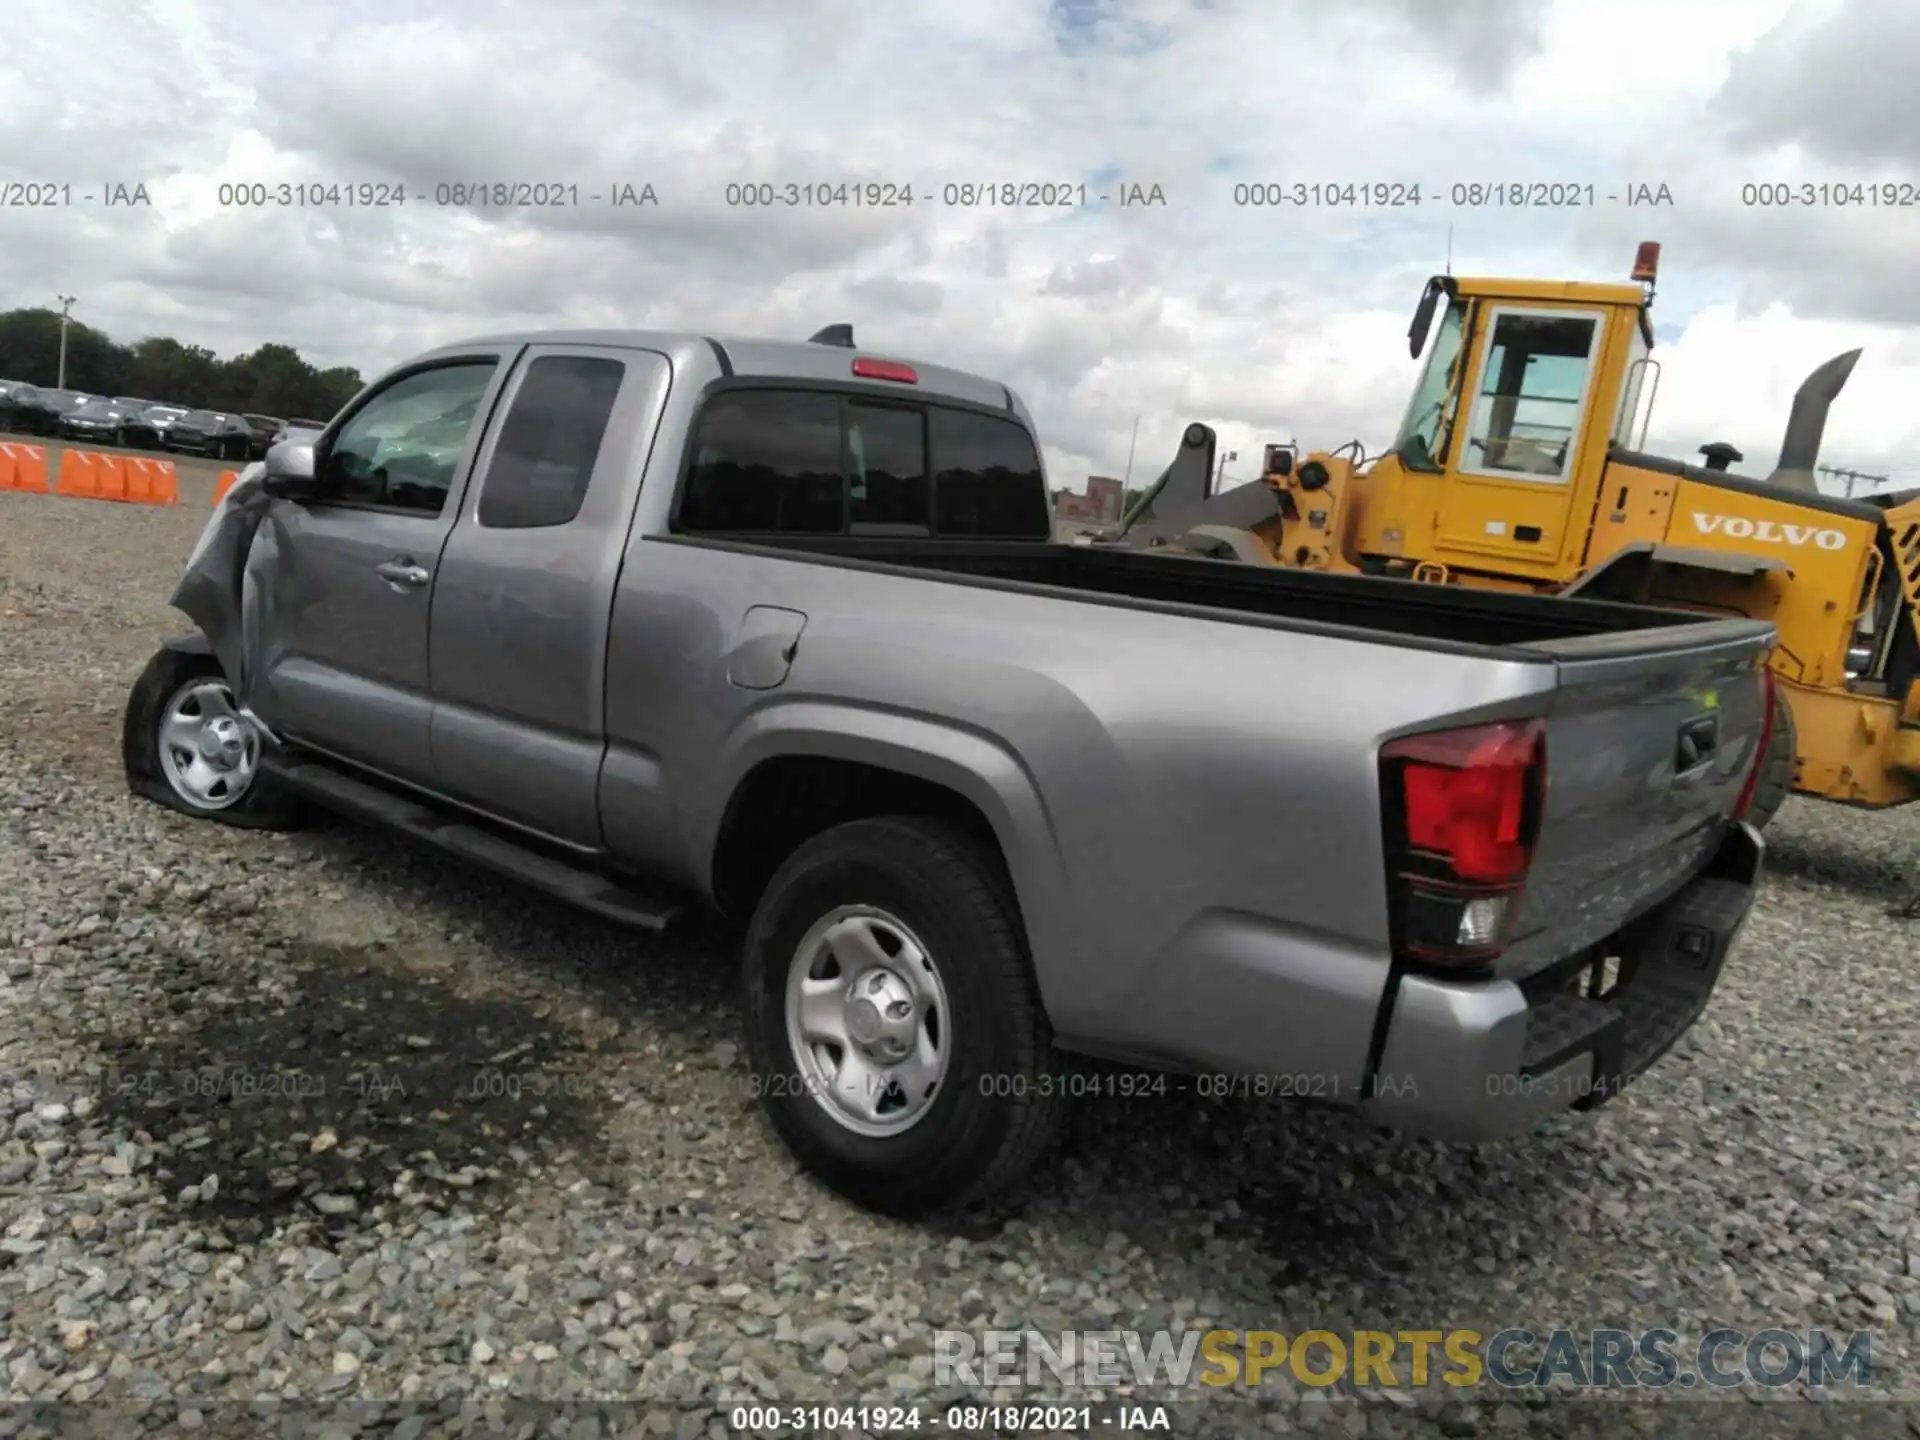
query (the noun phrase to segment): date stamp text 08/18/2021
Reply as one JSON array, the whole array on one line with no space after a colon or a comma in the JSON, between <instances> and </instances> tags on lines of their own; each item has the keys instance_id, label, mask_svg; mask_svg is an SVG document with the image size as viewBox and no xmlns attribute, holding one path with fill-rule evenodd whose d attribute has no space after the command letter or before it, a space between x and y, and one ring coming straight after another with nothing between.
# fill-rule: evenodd
<instances>
[{"instance_id":1,"label":"date stamp text 08/18/2021","mask_svg":"<svg viewBox=\"0 0 1920 1440\"><path fill-rule=\"evenodd\" d=\"M689 191L651 179L504 179L476 177L417 185L387 181L225 181L208 185L208 195L193 197L223 211L412 211L484 214L591 208L644 211L690 202L745 213L834 210L1166 210L1176 203L1226 203L1246 211L1577 210L1600 208L1672 208L1684 198L1760 210L1920 211L1920 185L1912 182L1747 180L1710 195L1678 194L1668 181L1529 180L1492 178L1441 183L1333 177L1183 185L1156 179L1098 184L1073 179L1035 180L984 177L932 184L816 178L730 181ZM0 210L152 210L155 204L156 181L43 179L0 179Z\"/></svg>"}]
</instances>

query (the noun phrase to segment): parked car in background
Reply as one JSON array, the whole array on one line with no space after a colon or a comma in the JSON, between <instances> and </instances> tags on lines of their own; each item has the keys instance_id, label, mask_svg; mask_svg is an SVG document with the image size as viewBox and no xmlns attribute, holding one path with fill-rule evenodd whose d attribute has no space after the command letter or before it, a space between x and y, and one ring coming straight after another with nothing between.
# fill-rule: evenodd
<instances>
[{"instance_id":1,"label":"parked car in background","mask_svg":"<svg viewBox=\"0 0 1920 1440\"><path fill-rule=\"evenodd\" d=\"M15 395L26 397L36 393L38 388L26 382L14 380L0 380L0 432L13 431L16 427L13 421L13 415L16 403Z\"/></svg>"},{"instance_id":2,"label":"parked car in background","mask_svg":"<svg viewBox=\"0 0 1920 1440\"><path fill-rule=\"evenodd\" d=\"M92 398L59 416L56 432L63 438L122 447L128 446L130 424L137 421L143 412L140 408L115 400Z\"/></svg>"},{"instance_id":3,"label":"parked car in background","mask_svg":"<svg viewBox=\"0 0 1920 1440\"><path fill-rule=\"evenodd\" d=\"M15 432L47 437L59 434L61 418L93 397L80 392L22 386L12 393L10 426Z\"/></svg>"},{"instance_id":4,"label":"parked car in background","mask_svg":"<svg viewBox=\"0 0 1920 1440\"><path fill-rule=\"evenodd\" d=\"M132 449L165 449L167 445L167 428L187 412L178 405L157 405L151 401L142 401L137 408L127 410L127 419L121 420L122 444Z\"/></svg>"},{"instance_id":5,"label":"parked car in background","mask_svg":"<svg viewBox=\"0 0 1920 1440\"><path fill-rule=\"evenodd\" d=\"M165 451L168 447L168 437L173 425L190 413L190 407L168 404L163 402L146 409L129 428L129 443L139 448Z\"/></svg>"},{"instance_id":6,"label":"parked car in background","mask_svg":"<svg viewBox=\"0 0 1920 1440\"><path fill-rule=\"evenodd\" d=\"M190 411L171 422L162 437L166 448L178 452L199 454L222 460L245 460L251 455L254 443L252 427L237 413L201 409Z\"/></svg>"},{"instance_id":7,"label":"parked car in background","mask_svg":"<svg viewBox=\"0 0 1920 1440\"><path fill-rule=\"evenodd\" d=\"M262 459L280 431L289 423L283 418L257 414L243 414L241 418L247 422L255 433L255 442L248 457L255 460Z\"/></svg>"}]
</instances>

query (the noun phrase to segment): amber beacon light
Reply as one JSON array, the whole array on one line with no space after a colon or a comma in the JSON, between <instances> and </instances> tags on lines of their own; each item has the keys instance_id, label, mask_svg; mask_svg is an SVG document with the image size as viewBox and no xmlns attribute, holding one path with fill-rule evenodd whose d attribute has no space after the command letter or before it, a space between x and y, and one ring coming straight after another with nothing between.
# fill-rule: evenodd
<instances>
[{"instance_id":1,"label":"amber beacon light","mask_svg":"<svg viewBox=\"0 0 1920 1440\"><path fill-rule=\"evenodd\" d=\"M1631 277L1634 281L1652 283L1656 278L1661 246L1658 242L1641 242L1638 247Z\"/></svg>"}]
</instances>

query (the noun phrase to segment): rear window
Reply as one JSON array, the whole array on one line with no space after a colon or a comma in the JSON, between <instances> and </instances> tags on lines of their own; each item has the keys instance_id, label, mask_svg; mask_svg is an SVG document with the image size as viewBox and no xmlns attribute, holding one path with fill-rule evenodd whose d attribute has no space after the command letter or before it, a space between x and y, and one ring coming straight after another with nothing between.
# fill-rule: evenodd
<instances>
[{"instance_id":1,"label":"rear window","mask_svg":"<svg viewBox=\"0 0 1920 1440\"><path fill-rule=\"evenodd\" d=\"M977 413L937 408L931 412L932 447L935 460L934 493L935 529L939 534L996 538L1051 538L1051 519L1040 459L1030 434L1017 423Z\"/></svg>"},{"instance_id":2,"label":"rear window","mask_svg":"<svg viewBox=\"0 0 1920 1440\"><path fill-rule=\"evenodd\" d=\"M1039 457L1030 434L1015 421L939 405L916 405L820 392L752 389L723 392L707 404L696 427L692 460L677 514L677 529L695 533L875 534L1050 539L1051 526Z\"/></svg>"},{"instance_id":3,"label":"rear window","mask_svg":"<svg viewBox=\"0 0 1920 1440\"><path fill-rule=\"evenodd\" d=\"M709 403L698 422L692 467L682 496L679 525L687 531L840 534L845 528L839 403L835 395L819 392L767 391L726 392Z\"/></svg>"}]
</instances>

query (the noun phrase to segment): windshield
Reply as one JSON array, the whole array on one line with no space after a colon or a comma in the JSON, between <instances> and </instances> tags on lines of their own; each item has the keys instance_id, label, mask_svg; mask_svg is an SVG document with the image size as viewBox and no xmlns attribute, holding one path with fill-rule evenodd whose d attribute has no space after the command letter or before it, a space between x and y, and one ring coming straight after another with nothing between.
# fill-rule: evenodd
<instances>
[{"instance_id":1,"label":"windshield","mask_svg":"<svg viewBox=\"0 0 1920 1440\"><path fill-rule=\"evenodd\" d=\"M220 424L224 419L224 415L205 410L198 410L185 414L184 423L200 426L212 426Z\"/></svg>"},{"instance_id":2,"label":"windshield","mask_svg":"<svg viewBox=\"0 0 1920 1440\"><path fill-rule=\"evenodd\" d=\"M167 407L154 407L147 413L149 418L172 421L180 419L186 412L177 408Z\"/></svg>"},{"instance_id":3,"label":"windshield","mask_svg":"<svg viewBox=\"0 0 1920 1440\"><path fill-rule=\"evenodd\" d=\"M95 399L86 401L75 408L74 413L76 417L107 419L118 419L123 413L123 407L108 401Z\"/></svg>"},{"instance_id":4,"label":"windshield","mask_svg":"<svg viewBox=\"0 0 1920 1440\"><path fill-rule=\"evenodd\" d=\"M1439 453L1444 447L1440 434L1455 384L1463 340L1466 304L1457 300L1450 305L1443 318L1393 449L1398 452L1404 462L1416 468L1435 468L1441 463Z\"/></svg>"},{"instance_id":5,"label":"windshield","mask_svg":"<svg viewBox=\"0 0 1920 1440\"><path fill-rule=\"evenodd\" d=\"M48 393L46 398L52 403L62 409L71 409L79 406L87 402L89 397L77 393L56 391Z\"/></svg>"}]
</instances>

